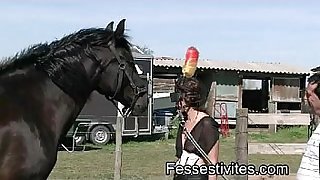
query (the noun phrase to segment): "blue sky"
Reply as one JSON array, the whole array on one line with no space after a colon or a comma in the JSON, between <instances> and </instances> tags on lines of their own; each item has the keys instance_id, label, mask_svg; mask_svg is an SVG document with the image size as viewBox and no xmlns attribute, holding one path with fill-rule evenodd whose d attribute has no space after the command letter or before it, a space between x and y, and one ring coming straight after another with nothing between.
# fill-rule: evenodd
<instances>
[{"instance_id":1,"label":"blue sky","mask_svg":"<svg viewBox=\"0 0 320 180\"><path fill-rule=\"evenodd\" d=\"M32 44L43 42L50 42L83 28L96 27L104 27L111 21L119 22L123 18L127 19L126 23L127 33L131 38L131 42L143 46L147 46L155 52L154 56L170 56L176 58L183 58L188 47L193 45L200 50L200 58L214 60L237 61L277 62L291 64L309 69L320 64L320 1L271 0L267 1L259 0L235 0L231 1L203 0L179 0L173 1L164 0L158 1L134 0L101 1L93 0L88 1L74 0L37 0L23 1L13 0L9 1L0 1L0 57L11 56Z\"/></svg>"}]
</instances>

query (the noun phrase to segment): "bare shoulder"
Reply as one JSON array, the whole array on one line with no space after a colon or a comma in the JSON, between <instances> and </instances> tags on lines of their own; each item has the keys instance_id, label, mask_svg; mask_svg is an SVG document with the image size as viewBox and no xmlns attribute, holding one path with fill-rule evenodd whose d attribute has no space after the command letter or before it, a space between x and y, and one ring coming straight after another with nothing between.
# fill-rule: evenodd
<instances>
[{"instance_id":1,"label":"bare shoulder","mask_svg":"<svg viewBox=\"0 0 320 180\"><path fill-rule=\"evenodd\" d=\"M219 127L219 124L213 119L215 118L211 118L213 117L206 115L208 116L204 116L200 119L203 119L201 120L204 126L212 126Z\"/></svg>"},{"instance_id":2,"label":"bare shoulder","mask_svg":"<svg viewBox=\"0 0 320 180\"><path fill-rule=\"evenodd\" d=\"M198 120L201 120L206 117L210 117L209 116L207 113L203 112L199 112L198 116Z\"/></svg>"}]
</instances>

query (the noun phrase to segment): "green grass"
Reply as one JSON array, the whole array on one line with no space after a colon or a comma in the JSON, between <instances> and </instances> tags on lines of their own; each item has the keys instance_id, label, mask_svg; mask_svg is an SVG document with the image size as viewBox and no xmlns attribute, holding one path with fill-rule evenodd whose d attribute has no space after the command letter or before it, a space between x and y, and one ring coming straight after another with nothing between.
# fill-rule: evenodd
<instances>
[{"instance_id":1,"label":"green grass","mask_svg":"<svg viewBox=\"0 0 320 180\"><path fill-rule=\"evenodd\" d=\"M124 143L122 147L123 153L123 164L122 175L124 179L151 179L154 177L163 176L164 172L164 165L166 161L174 161L173 140L167 141L157 140L152 142L130 142ZM77 152L71 153L63 152L59 152L58 162L49 179L113 179L115 152L114 154L115 147L114 143L103 147L102 149L83 152Z\"/></svg>"},{"instance_id":2,"label":"green grass","mask_svg":"<svg viewBox=\"0 0 320 180\"><path fill-rule=\"evenodd\" d=\"M164 170L165 163L169 161L175 161L175 156L174 139L164 140L157 138L140 138L134 139L125 140L122 147L123 153L123 162L122 175L123 179L165 179ZM61 150L58 155L58 161L49 179L113 179L115 152L114 154L115 144L109 144L98 149L81 152L77 152L69 153ZM266 133L250 134L249 136L250 141L259 142L269 142L273 141L284 142L294 142L299 141L306 142L306 135L303 128L295 128L291 129L280 129L277 134L269 135ZM289 165L291 173L296 173L300 163L301 155L268 155L259 154L255 155L249 155L249 163L252 163L256 165L265 164L275 164L280 163ZM232 133L231 136L227 138L221 138L219 161L222 161L227 164L235 160L235 139Z\"/></svg>"},{"instance_id":3,"label":"green grass","mask_svg":"<svg viewBox=\"0 0 320 180\"><path fill-rule=\"evenodd\" d=\"M253 133L254 132L249 133L249 142L253 142L272 143L306 143L308 139L307 136L307 127L305 126L301 126L303 127L282 127L278 128L277 133L271 134L267 132L263 132Z\"/></svg>"}]
</instances>

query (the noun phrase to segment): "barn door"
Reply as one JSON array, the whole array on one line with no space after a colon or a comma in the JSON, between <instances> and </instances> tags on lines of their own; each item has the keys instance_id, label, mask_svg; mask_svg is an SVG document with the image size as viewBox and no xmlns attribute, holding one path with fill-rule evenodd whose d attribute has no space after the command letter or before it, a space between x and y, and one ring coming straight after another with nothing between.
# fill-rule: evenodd
<instances>
[{"instance_id":1,"label":"barn door","mask_svg":"<svg viewBox=\"0 0 320 180\"><path fill-rule=\"evenodd\" d=\"M271 97L273 102L301 102L300 91L300 79L298 78L286 78L274 77L272 80Z\"/></svg>"}]
</instances>

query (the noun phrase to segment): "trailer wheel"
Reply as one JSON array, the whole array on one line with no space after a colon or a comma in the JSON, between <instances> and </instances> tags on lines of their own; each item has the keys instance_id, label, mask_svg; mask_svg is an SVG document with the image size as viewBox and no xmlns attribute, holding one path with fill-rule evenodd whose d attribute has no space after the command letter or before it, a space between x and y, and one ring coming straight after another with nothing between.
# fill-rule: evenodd
<instances>
[{"instance_id":1,"label":"trailer wheel","mask_svg":"<svg viewBox=\"0 0 320 180\"><path fill-rule=\"evenodd\" d=\"M75 140L74 138L76 145L81 145L85 143L85 138L86 140L85 136L75 136Z\"/></svg>"},{"instance_id":2,"label":"trailer wheel","mask_svg":"<svg viewBox=\"0 0 320 180\"><path fill-rule=\"evenodd\" d=\"M96 145L105 145L110 141L111 137L111 133L110 130L105 126L100 125L96 126L91 130L90 137L91 142Z\"/></svg>"}]
</instances>

